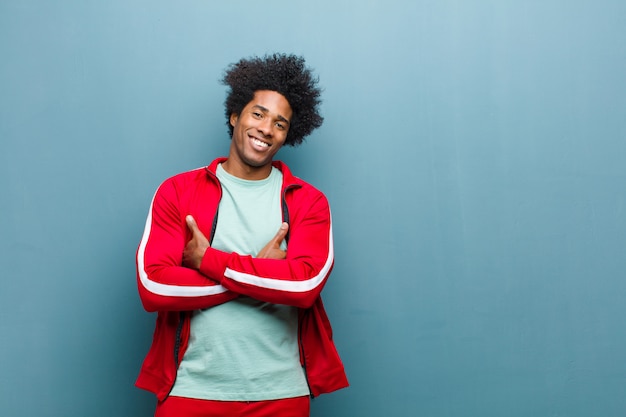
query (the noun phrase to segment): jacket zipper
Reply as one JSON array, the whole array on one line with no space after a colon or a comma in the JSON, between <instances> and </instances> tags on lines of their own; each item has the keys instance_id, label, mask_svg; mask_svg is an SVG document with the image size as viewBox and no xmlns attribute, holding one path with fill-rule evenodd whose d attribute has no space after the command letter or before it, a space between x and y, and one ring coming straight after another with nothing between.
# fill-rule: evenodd
<instances>
[{"instance_id":1,"label":"jacket zipper","mask_svg":"<svg viewBox=\"0 0 626 417\"><path fill-rule=\"evenodd\" d=\"M304 320L304 316L310 312L306 309L302 314L298 328L299 349L302 360L302 367L304 372L305 378L310 395L311 400L315 397L311 388L308 376L306 359L303 340L302 332L301 327L302 329L302 323Z\"/></svg>"},{"instance_id":2,"label":"jacket zipper","mask_svg":"<svg viewBox=\"0 0 626 417\"><path fill-rule=\"evenodd\" d=\"M180 314L179 322L176 330L174 352L174 360L176 372L175 378L170 388L170 393L174 386L179 365L179 360L178 358L180 349L182 328L186 317L186 312L182 311ZM314 398L310 385L306 368L306 358L304 354L304 349L302 339L301 324L298 327L300 351L302 356L303 366L305 377L311 398ZM289 214L286 199L286 192L299 186L297 185L290 185L285 187L281 200L283 221L289 223ZM211 245L212 243L217 225L219 210L219 201L212 224L209 241ZM221 199L221 187L218 180L218 189L220 193L220 201ZM288 243L289 235L289 230L284 240ZM212 172L208 171L211 175L215 176ZM308 312L304 312L303 314L308 314Z\"/></svg>"},{"instance_id":3,"label":"jacket zipper","mask_svg":"<svg viewBox=\"0 0 626 417\"><path fill-rule=\"evenodd\" d=\"M282 214L283 222L290 224L290 218L288 208L286 201L286 193L292 189L299 187L299 185L293 184L285 187L281 197ZM287 234L285 237L285 242L288 243L290 234L290 230L289 228Z\"/></svg>"},{"instance_id":4,"label":"jacket zipper","mask_svg":"<svg viewBox=\"0 0 626 417\"><path fill-rule=\"evenodd\" d=\"M306 362L302 332L302 323L304 319L304 315L309 314L308 309L302 312L302 316L299 321L298 330L299 350L302 360L302 367L304 372L305 378L310 395L310 398L315 398L312 391L309 381ZM300 186L293 184L285 187L282 197L281 206L282 204L282 216L284 222L289 223L290 218L288 208L286 201L286 195L289 190L296 188ZM285 238L285 240L288 244L290 229L289 229Z\"/></svg>"},{"instance_id":5,"label":"jacket zipper","mask_svg":"<svg viewBox=\"0 0 626 417\"><path fill-rule=\"evenodd\" d=\"M178 368L180 363L179 358L179 354L180 350L182 329L187 318L187 312L181 310L179 317L179 322L177 326L175 337L174 353L175 373L174 380L170 388L170 393L174 386L177 375ZM215 213L211 228L209 239L209 243L212 244L216 229L219 211L219 200L221 200L221 187L217 178L213 178L218 182L218 189L220 194L217 207ZM214 174L207 170L207 172L215 177Z\"/></svg>"},{"instance_id":6,"label":"jacket zipper","mask_svg":"<svg viewBox=\"0 0 626 417\"><path fill-rule=\"evenodd\" d=\"M186 312L181 311L179 315L179 323L178 323L175 336L174 355L175 370L174 379L171 385L168 393L165 398L169 397L170 394L174 387L177 376L177 372L179 365L179 360L178 358L180 350L181 338L182 329L186 318Z\"/></svg>"}]
</instances>

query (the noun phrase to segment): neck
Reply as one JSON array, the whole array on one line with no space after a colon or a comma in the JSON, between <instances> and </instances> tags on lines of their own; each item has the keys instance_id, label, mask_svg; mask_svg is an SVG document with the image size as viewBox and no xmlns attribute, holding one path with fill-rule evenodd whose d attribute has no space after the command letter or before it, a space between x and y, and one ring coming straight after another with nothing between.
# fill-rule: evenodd
<instances>
[{"instance_id":1,"label":"neck","mask_svg":"<svg viewBox=\"0 0 626 417\"><path fill-rule=\"evenodd\" d=\"M231 157L222 163L222 166L226 172L236 177L247 180L261 180L266 178L270 175L272 167L271 163L260 167L255 167L243 164L238 164L233 161Z\"/></svg>"}]
</instances>

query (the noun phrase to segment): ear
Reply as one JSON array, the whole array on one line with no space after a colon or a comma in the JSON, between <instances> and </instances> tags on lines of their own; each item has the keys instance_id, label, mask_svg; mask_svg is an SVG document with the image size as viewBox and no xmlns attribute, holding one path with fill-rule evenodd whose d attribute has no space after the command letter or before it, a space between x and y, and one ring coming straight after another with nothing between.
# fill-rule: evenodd
<instances>
[{"instance_id":1,"label":"ear","mask_svg":"<svg viewBox=\"0 0 626 417\"><path fill-rule=\"evenodd\" d=\"M230 117L230 125L234 127L237 122L238 118L238 114L234 113L232 113Z\"/></svg>"}]
</instances>

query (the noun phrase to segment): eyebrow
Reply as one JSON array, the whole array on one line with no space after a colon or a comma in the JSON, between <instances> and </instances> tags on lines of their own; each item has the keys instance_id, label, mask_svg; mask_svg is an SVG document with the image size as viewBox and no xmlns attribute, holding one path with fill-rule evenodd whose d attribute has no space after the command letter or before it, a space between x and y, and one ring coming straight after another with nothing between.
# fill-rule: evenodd
<instances>
[{"instance_id":1,"label":"eyebrow","mask_svg":"<svg viewBox=\"0 0 626 417\"><path fill-rule=\"evenodd\" d=\"M255 108L256 108L266 113L271 113L268 109L260 105L256 104L252 107ZM288 124L290 124L290 121L281 115L279 114L278 113L276 117L280 120Z\"/></svg>"}]
</instances>

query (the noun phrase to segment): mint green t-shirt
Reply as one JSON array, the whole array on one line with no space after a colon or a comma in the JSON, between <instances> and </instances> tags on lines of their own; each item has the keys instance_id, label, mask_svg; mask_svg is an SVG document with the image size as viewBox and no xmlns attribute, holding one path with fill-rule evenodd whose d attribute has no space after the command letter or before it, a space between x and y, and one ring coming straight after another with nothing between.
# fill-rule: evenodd
<instances>
[{"instance_id":1,"label":"mint green t-shirt","mask_svg":"<svg viewBox=\"0 0 626 417\"><path fill-rule=\"evenodd\" d=\"M170 395L211 400L238 401L260 401L308 395L309 391L304 372L300 364L297 336L298 332L298 308L269 303L242 296L234 300L208 309L194 311L191 320L191 334L188 348L178 370L177 379ZM255 256L271 239L277 232L282 222L281 203L282 172L274 167L268 178L257 181L244 180L230 175L219 165L216 172L222 186L223 194L220 202L217 226L212 245L216 249Z\"/></svg>"}]
</instances>

